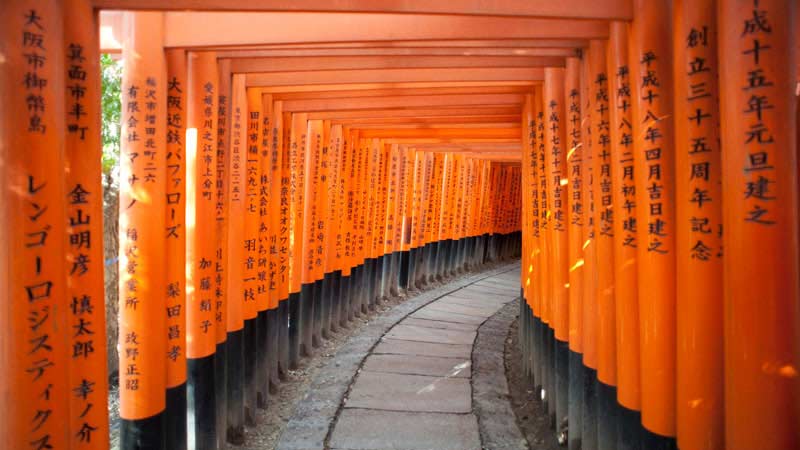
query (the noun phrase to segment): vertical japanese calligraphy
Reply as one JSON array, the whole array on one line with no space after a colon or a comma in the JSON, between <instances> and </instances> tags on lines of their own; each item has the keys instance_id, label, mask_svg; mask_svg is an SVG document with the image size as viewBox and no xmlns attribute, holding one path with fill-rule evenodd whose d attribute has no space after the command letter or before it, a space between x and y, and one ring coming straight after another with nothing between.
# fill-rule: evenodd
<instances>
[{"instance_id":1,"label":"vertical japanese calligraphy","mask_svg":"<svg viewBox=\"0 0 800 450\"><path fill-rule=\"evenodd\" d=\"M646 2L636 0L635 5L639 13L633 22L630 35L630 73L633 102L634 170L637 205L637 243L640 320L642 410L642 424L649 430L661 436L675 436L675 245L675 228L674 213L675 199L672 76L671 5L668 1ZM693 199L703 200L707 193L699 193Z\"/></svg>"},{"instance_id":2,"label":"vertical japanese calligraphy","mask_svg":"<svg viewBox=\"0 0 800 450\"><path fill-rule=\"evenodd\" d=\"M64 28L67 131L65 141L66 169L68 247L67 252L67 298L71 304L68 310L71 341L70 384L70 436L72 449L105 449L108 445L108 415L105 406L108 393L106 373L106 353L102 234L103 201L100 179L96 176L101 170L99 55L96 50L98 43L96 16L90 4L82 0L66 2Z\"/></svg>"},{"instance_id":3,"label":"vertical japanese calligraphy","mask_svg":"<svg viewBox=\"0 0 800 450\"><path fill-rule=\"evenodd\" d=\"M720 381L723 377L722 224L721 154L719 131L716 1L678 2L674 6L675 149L676 198L677 316L677 442L682 449L724 449L723 402L724 385ZM696 191L706 193L707 202L686 201L694 198ZM695 398L704 398L701 405L692 404Z\"/></svg>"},{"instance_id":4,"label":"vertical japanese calligraphy","mask_svg":"<svg viewBox=\"0 0 800 450\"><path fill-rule=\"evenodd\" d=\"M161 448L164 437L163 413L165 406L167 335L165 310L166 306L165 252L166 170L166 99L167 95L166 64L163 48L163 16L159 13L136 13L126 15L123 48L124 65L122 85L122 131L121 135L119 240L120 244L120 319L119 336L120 362L120 415L122 419L121 448L126 449L139 445Z\"/></svg>"},{"instance_id":5,"label":"vertical japanese calligraphy","mask_svg":"<svg viewBox=\"0 0 800 450\"><path fill-rule=\"evenodd\" d=\"M797 373L800 366L800 274L798 267L798 198L796 94L798 51L794 38L798 25L798 6L796 2L754 0L737 2L719 1L719 60L722 161L724 244L723 257L724 272L725 448L732 450L752 448L774 449L800 447L800 433L797 428L800 380Z\"/></svg>"}]
</instances>

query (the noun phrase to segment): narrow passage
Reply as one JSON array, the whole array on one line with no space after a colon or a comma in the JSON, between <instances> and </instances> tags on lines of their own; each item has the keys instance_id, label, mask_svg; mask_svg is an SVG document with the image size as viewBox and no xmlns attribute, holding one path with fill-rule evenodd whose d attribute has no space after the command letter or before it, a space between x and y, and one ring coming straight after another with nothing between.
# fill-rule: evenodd
<instances>
[{"instance_id":1,"label":"narrow passage","mask_svg":"<svg viewBox=\"0 0 800 450\"><path fill-rule=\"evenodd\" d=\"M478 327L501 308L519 296L519 265L512 269L466 286L434 301L417 310L391 328L367 357L348 395L330 438L330 449L419 449L464 450L481 448L478 421L472 409L472 353Z\"/></svg>"}]
</instances>

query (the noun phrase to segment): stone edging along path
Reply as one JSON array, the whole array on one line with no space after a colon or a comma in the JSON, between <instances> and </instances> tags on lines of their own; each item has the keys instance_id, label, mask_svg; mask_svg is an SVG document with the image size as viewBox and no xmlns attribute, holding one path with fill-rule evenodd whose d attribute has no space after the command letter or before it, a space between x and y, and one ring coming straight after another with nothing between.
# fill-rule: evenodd
<instances>
[{"instance_id":1,"label":"stone edging along path","mask_svg":"<svg viewBox=\"0 0 800 450\"><path fill-rule=\"evenodd\" d=\"M505 361L504 349L510 326L517 317L520 297L508 303L479 327L472 355L472 382L473 410L478 419L483 448L495 450L529 449L529 445L516 423L516 416L509 402L509 390L505 370Z\"/></svg>"},{"instance_id":2,"label":"stone edging along path","mask_svg":"<svg viewBox=\"0 0 800 450\"><path fill-rule=\"evenodd\" d=\"M342 404L365 359L388 331L398 323L417 310L453 292L491 277L513 270L519 266L516 262L458 279L432 290L427 291L396 306L382 316L376 317L357 335L352 336L320 371L312 382L305 397L299 402L292 416L284 429L277 446L278 450L317 450L326 448L327 441ZM500 369L503 375L502 356L502 339L496 350L501 356Z\"/></svg>"}]
</instances>

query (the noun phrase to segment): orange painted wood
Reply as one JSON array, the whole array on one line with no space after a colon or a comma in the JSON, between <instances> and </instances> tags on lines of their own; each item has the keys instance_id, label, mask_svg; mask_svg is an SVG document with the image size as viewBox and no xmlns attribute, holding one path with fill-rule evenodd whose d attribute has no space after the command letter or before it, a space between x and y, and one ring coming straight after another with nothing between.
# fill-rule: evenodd
<instances>
[{"instance_id":1,"label":"orange painted wood","mask_svg":"<svg viewBox=\"0 0 800 450\"><path fill-rule=\"evenodd\" d=\"M269 186L270 193L269 226L269 239L268 243L269 261L269 271L268 275L269 287L269 308L272 309L279 305L279 301L287 299L285 272L285 267L282 262L281 247L281 229L287 225L281 221L282 213L289 206L284 201L282 191L283 183L282 178L284 130L282 102L277 101L272 104L271 130L271 140L269 144L269 169L271 173L271 182ZM262 101L267 101L267 93L262 97Z\"/></svg>"},{"instance_id":2,"label":"orange painted wood","mask_svg":"<svg viewBox=\"0 0 800 450\"><path fill-rule=\"evenodd\" d=\"M165 311L165 263L166 155L162 150L166 143L167 81L163 43L162 15L158 13L139 13L126 16L123 56L127 62L123 68L122 95L123 126L121 135L119 244L120 292L119 344L120 358L120 417L129 420L144 419L161 413L165 406L167 334Z\"/></svg>"},{"instance_id":3,"label":"orange painted wood","mask_svg":"<svg viewBox=\"0 0 800 450\"><path fill-rule=\"evenodd\" d=\"M568 58L566 62L564 92L565 112L563 124L565 128L564 148L566 156L565 179L569 181L565 187L567 194L568 247L567 264L568 268L569 324L569 348L577 353L582 353L583 283L583 229L585 220L583 190L583 147L581 141L581 102L580 81L581 73L580 60L576 58Z\"/></svg>"},{"instance_id":4,"label":"orange painted wood","mask_svg":"<svg viewBox=\"0 0 800 450\"><path fill-rule=\"evenodd\" d=\"M186 51L181 49L165 51L167 68L166 175L165 246L166 268L165 278L166 286L167 378L167 388L178 386L186 382L186 240L187 236L186 215L186 155L187 97L188 89Z\"/></svg>"},{"instance_id":5,"label":"orange painted wood","mask_svg":"<svg viewBox=\"0 0 800 450\"><path fill-rule=\"evenodd\" d=\"M247 95L243 75L233 75L231 86L230 111L230 142L228 188L228 211L229 217L227 235L227 259L229 263L226 269L227 281L226 285L227 305L226 323L228 333L243 330L244 313L246 261L244 240L245 232L245 220L248 203L247 190L248 186L247 159Z\"/></svg>"},{"instance_id":6,"label":"orange painted wood","mask_svg":"<svg viewBox=\"0 0 800 450\"><path fill-rule=\"evenodd\" d=\"M3 375L0 379L0 403L4 416L0 441L7 448L27 448L42 443L61 448L68 447L71 440L70 381L72 318L66 302L68 276L72 266L65 258L68 231L66 225L70 186L65 184L65 72L65 49L62 24L62 6L59 2L29 1L6 5L0 21L0 51L4 58L0 87L3 100L0 112L0 171L3 176L0 182L0 200L3 210L0 221L4 244L0 253L0 265L2 286L0 324L4 326L0 346L0 361L3 365ZM91 186L85 186L89 199L102 194ZM102 309L102 297L94 302Z\"/></svg>"},{"instance_id":7,"label":"orange painted wood","mask_svg":"<svg viewBox=\"0 0 800 450\"><path fill-rule=\"evenodd\" d=\"M637 11L629 37L629 57L631 69L633 104L633 125L637 214L637 243L640 320L642 410L642 422L647 429L663 436L675 436L675 362L676 340L675 310L676 300L675 207L673 86L672 82L671 1L636 1Z\"/></svg>"},{"instance_id":8,"label":"orange painted wood","mask_svg":"<svg viewBox=\"0 0 800 450\"><path fill-rule=\"evenodd\" d=\"M291 131L289 151L290 174L289 175L291 231L289 237L288 249L290 262L290 280L289 293L299 293L302 283L308 281L302 277L303 272L302 257L304 244L303 239L305 186L307 126L307 117L302 114L291 114Z\"/></svg>"},{"instance_id":9,"label":"orange painted wood","mask_svg":"<svg viewBox=\"0 0 800 450\"><path fill-rule=\"evenodd\" d=\"M677 327L676 381L677 387L677 440L682 449L724 450L724 401L723 336L723 298L722 223L723 197L721 178L721 149L719 143L719 109L717 49L716 2L711 0L692 2L678 1L674 3L673 30L675 97L675 159L676 187ZM710 201L699 203L682 200L692 198L696 192L706 192ZM707 71L694 71L699 60L703 60ZM697 151L696 143L706 144L706 151Z\"/></svg>"},{"instance_id":10,"label":"orange painted wood","mask_svg":"<svg viewBox=\"0 0 800 450\"><path fill-rule=\"evenodd\" d=\"M640 364L639 307L636 241L636 207L634 167L631 79L628 57L628 23L614 21L610 26L610 35L608 46L609 117L611 133L611 169L614 211L613 215L614 273L616 316L617 374L617 399L620 404L631 410L640 411Z\"/></svg>"},{"instance_id":11,"label":"orange painted wood","mask_svg":"<svg viewBox=\"0 0 800 450\"><path fill-rule=\"evenodd\" d=\"M798 27L798 6L796 2L762 0L757 3L723 1L718 4L720 97L722 151L724 156L722 170L724 250L725 445L727 449L738 450L755 447L768 450L800 447L800 338L800 273L798 269L798 197L796 97L791 97L797 83L798 49L792 43Z\"/></svg>"},{"instance_id":12,"label":"orange painted wood","mask_svg":"<svg viewBox=\"0 0 800 450\"><path fill-rule=\"evenodd\" d=\"M598 379L607 385L616 386L616 342L614 264L613 217L614 210L613 197L614 187L611 174L611 141L609 116L610 98L606 58L607 54L607 41L591 40L588 57L588 73L589 95L593 102L591 110L591 129L593 193L594 206L592 214L595 230L594 242L597 257L596 276L597 329Z\"/></svg>"},{"instance_id":13,"label":"orange painted wood","mask_svg":"<svg viewBox=\"0 0 800 450\"><path fill-rule=\"evenodd\" d=\"M548 17L603 18L630 18L632 13L631 2L623 0L615 0L598 4L590 1L578 0L555 3L540 0L523 3L506 2L484 3L471 0L460 0L441 3L417 0L400 3L384 0L350 0L343 2L332 3L322 0L303 0L290 3L268 0L229 2L217 0L182 0L170 4L170 9L189 10L206 10L223 11L227 10L280 11L361 12L386 12L416 14L496 15ZM165 5L151 0L141 0L134 2L130 0L95 0L95 6L108 9L163 9Z\"/></svg>"},{"instance_id":14,"label":"orange painted wood","mask_svg":"<svg viewBox=\"0 0 800 450\"><path fill-rule=\"evenodd\" d=\"M567 286L569 282L568 209L568 202L567 198L569 169L566 160L568 150L566 137L565 92L565 69L555 68L547 68L545 72L545 82L543 92L544 108L545 152L548 212L549 252L548 270L550 279L550 298L552 303L551 318L551 327L555 330L555 338L565 343L569 337L569 294Z\"/></svg>"},{"instance_id":15,"label":"orange painted wood","mask_svg":"<svg viewBox=\"0 0 800 450\"><path fill-rule=\"evenodd\" d=\"M215 274L216 236L216 216L217 125L219 76L214 53L198 53L190 52L187 56L187 91L186 212L186 305L186 324L187 358L203 358L216 352L216 330L214 278Z\"/></svg>"},{"instance_id":16,"label":"orange painted wood","mask_svg":"<svg viewBox=\"0 0 800 450\"><path fill-rule=\"evenodd\" d=\"M592 126L592 110L596 105L590 94L591 81L590 77L589 62L591 49L586 49L581 64L581 77L580 81L582 106L581 113L583 117L581 126L583 185L583 193L585 217L582 248L584 264L583 294L582 309L582 339L583 361L584 365L592 369L597 369L598 359L597 288L597 264L596 231L594 191L597 187L593 166L594 153L597 147L593 138L594 130Z\"/></svg>"},{"instance_id":17,"label":"orange painted wood","mask_svg":"<svg viewBox=\"0 0 800 450\"><path fill-rule=\"evenodd\" d=\"M64 3L64 52L66 134L64 140L66 170L65 189L69 193L87 192L83 200L68 193L66 204L68 243L67 252L67 298L70 306L66 309L71 339L69 355L70 359L69 387L71 391L69 410L71 448L105 450L108 445L108 413L104 405L108 395L105 309L103 305L104 293L103 200L101 179L97 176L102 172L102 146L100 134L100 93L97 15L86 0L71 0ZM82 107L86 116L79 114Z\"/></svg>"}]
</instances>

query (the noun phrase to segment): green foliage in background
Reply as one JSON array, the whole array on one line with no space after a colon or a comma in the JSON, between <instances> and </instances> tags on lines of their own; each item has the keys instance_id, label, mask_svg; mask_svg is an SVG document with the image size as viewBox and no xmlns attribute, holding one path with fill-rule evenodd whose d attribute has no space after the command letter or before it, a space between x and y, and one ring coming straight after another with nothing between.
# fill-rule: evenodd
<instances>
[{"instance_id":1,"label":"green foliage in background","mask_svg":"<svg viewBox=\"0 0 800 450\"><path fill-rule=\"evenodd\" d=\"M102 110L102 126L101 131L103 147L103 171L105 175L112 177L119 165L121 120L121 99L122 65L121 61L114 60L110 55L104 53L101 57L101 68L102 90L101 102Z\"/></svg>"}]
</instances>

